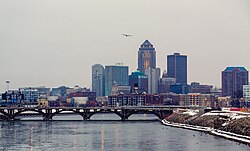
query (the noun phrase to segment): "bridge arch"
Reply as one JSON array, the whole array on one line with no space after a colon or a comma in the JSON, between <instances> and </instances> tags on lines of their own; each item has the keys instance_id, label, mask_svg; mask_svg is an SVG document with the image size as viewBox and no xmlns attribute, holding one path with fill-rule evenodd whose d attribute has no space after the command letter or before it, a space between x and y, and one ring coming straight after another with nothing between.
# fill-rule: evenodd
<instances>
[{"instance_id":1,"label":"bridge arch","mask_svg":"<svg viewBox=\"0 0 250 151\"><path fill-rule=\"evenodd\" d=\"M1 118L0 119L4 120L7 119L8 119L9 115L9 114L1 110L0 111L1 115L0 113Z\"/></svg>"},{"instance_id":2,"label":"bridge arch","mask_svg":"<svg viewBox=\"0 0 250 151\"><path fill-rule=\"evenodd\" d=\"M38 109L20 109L22 110L18 110L18 112L14 113L11 118L13 119L18 116L22 113L29 111L35 112L38 113L43 116L45 115L45 113Z\"/></svg>"},{"instance_id":3,"label":"bridge arch","mask_svg":"<svg viewBox=\"0 0 250 151\"><path fill-rule=\"evenodd\" d=\"M72 112L81 116L84 118L83 112L80 112L74 109L59 109L57 110L56 111L56 112L49 114L47 116L48 119L52 119L55 115L59 114L65 111L72 111Z\"/></svg>"},{"instance_id":4,"label":"bridge arch","mask_svg":"<svg viewBox=\"0 0 250 151\"><path fill-rule=\"evenodd\" d=\"M94 115L97 113L108 112L109 113L113 113L117 115L122 119L124 119L124 117L121 112L117 111L113 110L115 111L109 110L98 110L100 111L89 112L87 115L87 119L89 119Z\"/></svg>"},{"instance_id":5,"label":"bridge arch","mask_svg":"<svg viewBox=\"0 0 250 151\"><path fill-rule=\"evenodd\" d=\"M127 114L125 118L127 119L132 115L138 113L151 114L155 115L156 116L160 119L162 119L162 116L156 111L142 110L134 110L132 111L131 111Z\"/></svg>"}]
</instances>

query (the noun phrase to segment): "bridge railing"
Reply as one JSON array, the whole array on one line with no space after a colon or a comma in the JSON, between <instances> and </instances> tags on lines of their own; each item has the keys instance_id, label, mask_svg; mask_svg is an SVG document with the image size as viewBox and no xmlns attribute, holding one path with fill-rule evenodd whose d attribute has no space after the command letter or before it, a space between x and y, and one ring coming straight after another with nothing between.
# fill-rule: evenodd
<instances>
[{"instance_id":1,"label":"bridge railing","mask_svg":"<svg viewBox=\"0 0 250 151\"><path fill-rule=\"evenodd\" d=\"M152 108L150 109L158 108L165 109L163 108L168 109L176 109L178 108L185 109L183 108L188 109L197 109L197 107L178 106L128 106L112 107L62 107L64 106L60 107L19 107L12 106L8 107L0 107L0 110L11 109L88 109L86 110L93 109L136 109L134 108L143 109L143 108L147 109Z\"/></svg>"}]
</instances>

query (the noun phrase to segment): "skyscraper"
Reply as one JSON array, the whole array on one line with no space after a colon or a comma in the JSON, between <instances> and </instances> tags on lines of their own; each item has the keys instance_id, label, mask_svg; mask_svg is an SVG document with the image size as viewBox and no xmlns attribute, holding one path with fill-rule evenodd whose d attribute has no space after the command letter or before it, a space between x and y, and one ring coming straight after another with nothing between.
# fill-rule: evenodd
<instances>
[{"instance_id":1,"label":"skyscraper","mask_svg":"<svg viewBox=\"0 0 250 151\"><path fill-rule=\"evenodd\" d=\"M138 54L138 67L139 71L143 72L144 73L145 73L145 69L152 68L156 68L156 53L155 49L151 43L147 40L146 39L139 49Z\"/></svg>"},{"instance_id":2,"label":"skyscraper","mask_svg":"<svg viewBox=\"0 0 250 151\"><path fill-rule=\"evenodd\" d=\"M185 55L180 55L180 53L175 53L172 55L168 55L167 58L167 72L168 76L176 79L176 83L181 84L187 84L187 56Z\"/></svg>"},{"instance_id":3,"label":"skyscraper","mask_svg":"<svg viewBox=\"0 0 250 151\"><path fill-rule=\"evenodd\" d=\"M160 76L160 68L150 68L150 67L147 69L145 69L145 73L148 77L148 94L153 94L158 93L158 87Z\"/></svg>"},{"instance_id":4,"label":"skyscraper","mask_svg":"<svg viewBox=\"0 0 250 151\"><path fill-rule=\"evenodd\" d=\"M117 85L118 86L128 86L128 66L118 65L112 65L110 66L105 66L105 94L106 96L110 95L112 88L113 83L115 82Z\"/></svg>"},{"instance_id":5,"label":"skyscraper","mask_svg":"<svg viewBox=\"0 0 250 151\"><path fill-rule=\"evenodd\" d=\"M92 66L92 91L95 92L96 92L96 96L99 97L97 96L102 96L106 95L104 93L104 68L103 66L99 64L96 64Z\"/></svg>"},{"instance_id":6,"label":"skyscraper","mask_svg":"<svg viewBox=\"0 0 250 151\"><path fill-rule=\"evenodd\" d=\"M243 97L243 85L248 85L248 71L243 67L228 67L223 71L222 72L222 95L225 96L230 96L233 98L239 98Z\"/></svg>"}]
</instances>

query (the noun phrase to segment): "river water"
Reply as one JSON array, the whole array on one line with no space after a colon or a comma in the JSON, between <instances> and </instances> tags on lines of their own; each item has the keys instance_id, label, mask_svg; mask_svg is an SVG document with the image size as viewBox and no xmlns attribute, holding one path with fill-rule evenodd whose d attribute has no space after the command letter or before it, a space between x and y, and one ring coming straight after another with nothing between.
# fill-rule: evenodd
<instances>
[{"instance_id":1,"label":"river water","mask_svg":"<svg viewBox=\"0 0 250 151\"><path fill-rule=\"evenodd\" d=\"M93 116L91 121L81 121L81 117L55 117L53 121L43 121L27 120L7 122L0 122L0 150L16 150L33 151L37 150L66 151L70 150L75 151L81 150L88 151L98 150L103 151L166 151L164 150L173 151L233 151L237 150L244 151L249 151L250 147L246 145L238 143L218 137L200 132L164 126L158 120L149 121L149 119L156 119L156 117L149 115L133 115L130 119L131 121L121 122L116 115L110 114L98 114ZM104 119L112 119L115 121L107 121ZM137 121L137 119L144 120L142 121Z\"/></svg>"}]
</instances>

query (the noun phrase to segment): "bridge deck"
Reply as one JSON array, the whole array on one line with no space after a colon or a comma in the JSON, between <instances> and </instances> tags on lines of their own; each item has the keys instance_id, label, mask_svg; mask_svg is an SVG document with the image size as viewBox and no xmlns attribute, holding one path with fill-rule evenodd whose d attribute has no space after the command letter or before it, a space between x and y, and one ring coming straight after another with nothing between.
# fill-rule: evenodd
<instances>
[{"instance_id":1,"label":"bridge deck","mask_svg":"<svg viewBox=\"0 0 250 151\"><path fill-rule=\"evenodd\" d=\"M63 114L66 112L70 112L76 114L78 114L82 116L84 120L88 120L93 115L97 113L102 113L106 112L110 113L114 113L121 117L121 120L128 120L128 117L132 115L132 114L143 113L152 114L156 115L159 119L163 119L167 116L173 113L173 109L180 108L180 106L143 106L139 107L137 106L135 107L0 107L0 112L2 119L7 120L15 120L16 117L24 115L28 116L29 115L39 115L44 117L44 120L51 120L53 116L61 114Z\"/></svg>"}]
</instances>

